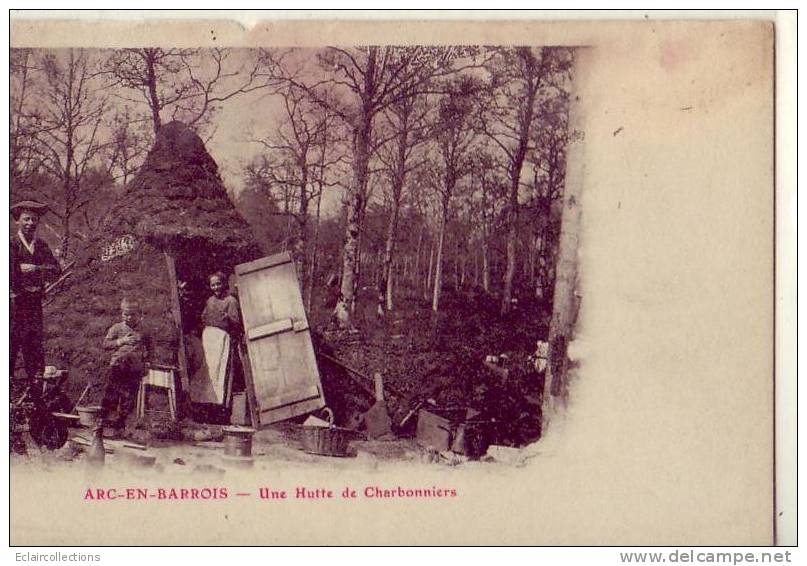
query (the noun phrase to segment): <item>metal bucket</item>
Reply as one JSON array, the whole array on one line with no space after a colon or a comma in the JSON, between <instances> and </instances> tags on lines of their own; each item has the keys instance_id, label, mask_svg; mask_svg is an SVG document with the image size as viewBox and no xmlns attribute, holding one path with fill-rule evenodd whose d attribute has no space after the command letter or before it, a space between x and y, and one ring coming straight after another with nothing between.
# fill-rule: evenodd
<instances>
[{"instance_id":1,"label":"metal bucket","mask_svg":"<svg viewBox=\"0 0 807 566\"><path fill-rule=\"evenodd\" d=\"M90 428L96 427L99 422L101 410L101 406L80 406L75 408L79 416L79 421L81 425Z\"/></svg>"},{"instance_id":2,"label":"metal bucket","mask_svg":"<svg viewBox=\"0 0 807 566\"><path fill-rule=\"evenodd\" d=\"M252 440L256 430L251 428L240 426L227 426L222 428L224 435L224 454L227 456L243 458L252 457Z\"/></svg>"}]
</instances>

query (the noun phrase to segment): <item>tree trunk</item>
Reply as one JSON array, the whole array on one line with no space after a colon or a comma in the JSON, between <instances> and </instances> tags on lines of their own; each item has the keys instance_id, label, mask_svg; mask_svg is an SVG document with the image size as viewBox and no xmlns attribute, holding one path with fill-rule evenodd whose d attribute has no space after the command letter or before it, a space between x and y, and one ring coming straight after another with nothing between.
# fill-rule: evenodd
<instances>
[{"instance_id":1,"label":"tree trunk","mask_svg":"<svg viewBox=\"0 0 807 566\"><path fill-rule=\"evenodd\" d=\"M384 256L383 261L383 270L386 289L385 288L386 310L389 311L393 310L392 282L393 272L393 257L397 236L397 230L400 206L399 201L401 187L393 188L393 199L386 239Z\"/></svg>"},{"instance_id":2,"label":"tree trunk","mask_svg":"<svg viewBox=\"0 0 807 566\"><path fill-rule=\"evenodd\" d=\"M359 214L361 220L358 226L358 235L356 243L357 252L356 253L356 262L354 268L353 294L350 306L351 313L355 312L355 308L363 274L363 269L366 264L366 254L363 253L363 239L364 235L363 230L363 209Z\"/></svg>"},{"instance_id":3,"label":"tree trunk","mask_svg":"<svg viewBox=\"0 0 807 566\"><path fill-rule=\"evenodd\" d=\"M62 224L62 229L63 231L60 244L61 248L61 255L59 256L65 260L67 259L70 245L69 242L71 230L70 221L70 215L68 211L66 211Z\"/></svg>"},{"instance_id":4,"label":"tree trunk","mask_svg":"<svg viewBox=\"0 0 807 566\"><path fill-rule=\"evenodd\" d=\"M535 276L533 280L533 284L535 289L535 294L536 298L542 298L546 279L546 266L547 264L545 256L546 228L537 237L534 262L535 268Z\"/></svg>"},{"instance_id":5,"label":"tree trunk","mask_svg":"<svg viewBox=\"0 0 807 566\"><path fill-rule=\"evenodd\" d=\"M460 275L460 288L464 288L466 279L466 270L467 258L464 252L460 257L460 264L461 268Z\"/></svg>"},{"instance_id":6,"label":"tree trunk","mask_svg":"<svg viewBox=\"0 0 807 566\"><path fill-rule=\"evenodd\" d=\"M20 82L19 102L14 111L15 116L14 125L10 137L10 169L9 182L12 193L19 188L19 179L28 171L29 165L23 167L22 162L28 162L30 157L23 159L20 155L23 151L21 147L24 142L20 139L32 135L28 130L22 127L23 111L25 104L29 81L29 68L30 50L23 50L24 59L22 63L22 72ZM25 150L26 154L30 155L30 150ZM25 144L30 145L30 141Z\"/></svg>"},{"instance_id":7,"label":"tree trunk","mask_svg":"<svg viewBox=\"0 0 807 566\"><path fill-rule=\"evenodd\" d=\"M479 283L479 259L478 254L474 250L473 257L473 275L474 287L478 287Z\"/></svg>"},{"instance_id":8,"label":"tree trunk","mask_svg":"<svg viewBox=\"0 0 807 566\"><path fill-rule=\"evenodd\" d=\"M74 209L75 199L76 195L74 190L75 180L71 172L71 168L75 158L73 142L73 135L74 131L71 123L67 123L66 155L63 181L64 201L64 213L62 225L61 257L67 260L70 251L71 219Z\"/></svg>"},{"instance_id":9,"label":"tree trunk","mask_svg":"<svg viewBox=\"0 0 807 566\"><path fill-rule=\"evenodd\" d=\"M283 243L283 251L287 250L289 246L289 242L292 236L291 219L292 220L289 190L285 187L283 191L284 201L284 216L286 220L286 225Z\"/></svg>"},{"instance_id":10,"label":"tree trunk","mask_svg":"<svg viewBox=\"0 0 807 566\"><path fill-rule=\"evenodd\" d=\"M434 254L434 242L432 242L430 246L429 265L428 269L427 278L425 279L426 285L424 292L424 297L428 299L429 291L432 285L433 272Z\"/></svg>"},{"instance_id":11,"label":"tree trunk","mask_svg":"<svg viewBox=\"0 0 807 566\"><path fill-rule=\"evenodd\" d=\"M161 116L160 118L161 105L157 90L157 79L154 64L154 58L152 50L146 48L147 87L149 98L149 104L152 115L153 129L155 138L161 127Z\"/></svg>"},{"instance_id":12,"label":"tree trunk","mask_svg":"<svg viewBox=\"0 0 807 566\"><path fill-rule=\"evenodd\" d=\"M312 254L310 267L307 311L311 313L313 302L316 277L318 267L319 237L321 214L321 204L323 191L325 180L325 163L327 143L327 118L325 118L323 124L324 128L318 166L319 170L319 175L317 181L317 190L316 211Z\"/></svg>"},{"instance_id":13,"label":"tree trunk","mask_svg":"<svg viewBox=\"0 0 807 566\"><path fill-rule=\"evenodd\" d=\"M308 249L308 236L307 238L308 225L307 214L299 220L299 234L295 241L294 255L299 267L298 272L300 276L300 286L305 296L305 301L308 302L309 281L310 283L309 273L308 258L309 254Z\"/></svg>"},{"instance_id":14,"label":"tree trunk","mask_svg":"<svg viewBox=\"0 0 807 566\"><path fill-rule=\"evenodd\" d=\"M420 263L421 259L423 236L424 238L425 225L421 222L418 239L417 248L414 267L413 272L413 286L417 291L421 278L421 268Z\"/></svg>"},{"instance_id":15,"label":"tree trunk","mask_svg":"<svg viewBox=\"0 0 807 566\"><path fill-rule=\"evenodd\" d=\"M318 258L319 244L319 235L321 212L322 184L320 181L319 186L319 192L317 196L315 223L313 239L311 263L310 264L309 285L307 309L310 314L313 302L314 290Z\"/></svg>"},{"instance_id":16,"label":"tree trunk","mask_svg":"<svg viewBox=\"0 0 807 566\"><path fill-rule=\"evenodd\" d=\"M308 302L309 285L308 262L308 219L309 195L307 189L307 169L303 166L302 177L299 188L298 232L295 244L295 255L298 262L301 281L301 288L305 295L304 300Z\"/></svg>"},{"instance_id":17,"label":"tree trunk","mask_svg":"<svg viewBox=\"0 0 807 566\"><path fill-rule=\"evenodd\" d=\"M443 257L444 243L448 212L447 207L447 203L444 203L443 212L439 231L437 253L435 268L435 274L432 301L432 310L436 313L439 309L439 304L442 284L443 266Z\"/></svg>"},{"instance_id":18,"label":"tree trunk","mask_svg":"<svg viewBox=\"0 0 807 566\"><path fill-rule=\"evenodd\" d=\"M528 80L526 97L523 110L519 118L519 136L518 145L512 157L510 164L510 183L507 242L506 246L507 254L507 260L501 309L502 314L507 314L511 308L516 261L519 212L519 199L520 177L528 146L534 111L534 104L540 81L532 77Z\"/></svg>"},{"instance_id":19,"label":"tree trunk","mask_svg":"<svg viewBox=\"0 0 807 566\"><path fill-rule=\"evenodd\" d=\"M483 237L482 244L482 285L485 292L490 294L490 272L489 249L488 239Z\"/></svg>"},{"instance_id":20,"label":"tree trunk","mask_svg":"<svg viewBox=\"0 0 807 566\"><path fill-rule=\"evenodd\" d=\"M562 202L561 224L557 255L556 276L553 301L553 309L549 332L549 362L545 378L543 396L543 412L544 428L551 419L557 405L564 405L567 397L567 346L572 337L579 305L577 267L577 259L581 221L581 209L580 205L585 173L585 136L580 136L570 142L567 152L565 186ZM570 99L569 116L569 134L582 131L583 119L580 109L580 98L574 84ZM578 68L578 56L582 50L576 50L575 63Z\"/></svg>"},{"instance_id":21,"label":"tree trunk","mask_svg":"<svg viewBox=\"0 0 807 566\"><path fill-rule=\"evenodd\" d=\"M393 272L392 262L396 244L401 198L406 176L407 152L409 141L408 121L409 113L405 111L401 118L401 129L397 137L397 158L392 172L393 176L392 185L392 199L389 224L387 234L384 259L384 267L386 310L390 312L393 308L392 282Z\"/></svg>"},{"instance_id":22,"label":"tree trunk","mask_svg":"<svg viewBox=\"0 0 807 566\"><path fill-rule=\"evenodd\" d=\"M517 233L517 222L510 218L507 235L506 250L506 268L504 280L503 292L501 310L502 314L507 314L511 309L513 293L513 283L516 267ZM510 214L514 216L518 214L514 208Z\"/></svg>"},{"instance_id":23,"label":"tree trunk","mask_svg":"<svg viewBox=\"0 0 807 566\"><path fill-rule=\"evenodd\" d=\"M454 285L457 290L460 286L460 258L459 247L458 245L455 251L454 266Z\"/></svg>"},{"instance_id":24,"label":"tree trunk","mask_svg":"<svg viewBox=\"0 0 807 566\"><path fill-rule=\"evenodd\" d=\"M394 278L392 265L388 270L386 275L385 294L385 309L389 312L393 310L393 284Z\"/></svg>"},{"instance_id":25,"label":"tree trunk","mask_svg":"<svg viewBox=\"0 0 807 566\"><path fill-rule=\"evenodd\" d=\"M517 156L511 166L511 182L509 198L508 223L506 245L506 268L504 280L501 309L503 315L508 313L511 308L513 292L513 282L516 269L516 260L518 233L519 207L519 191L521 170L526 152L526 140L520 160Z\"/></svg>"},{"instance_id":26,"label":"tree trunk","mask_svg":"<svg viewBox=\"0 0 807 566\"><path fill-rule=\"evenodd\" d=\"M365 202L370 143L371 123L371 116L365 114L362 125L355 131L354 148L354 160L353 164L354 174L353 183L348 210L346 230L342 260L342 280L340 294L334 312L334 316L339 325L344 328L352 327L351 316L355 301L355 293L358 276L360 241L362 218L365 206Z\"/></svg>"}]
</instances>

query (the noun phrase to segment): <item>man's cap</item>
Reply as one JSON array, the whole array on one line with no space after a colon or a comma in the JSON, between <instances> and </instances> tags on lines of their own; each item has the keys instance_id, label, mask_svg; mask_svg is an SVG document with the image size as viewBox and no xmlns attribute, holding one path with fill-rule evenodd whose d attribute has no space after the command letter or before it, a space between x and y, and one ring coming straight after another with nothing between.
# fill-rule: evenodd
<instances>
[{"instance_id":1,"label":"man's cap","mask_svg":"<svg viewBox=\"0 0 807 566\"><path fill-rule=\"evenodd\" d=\"M15 219L18 219L22 212L26 211L33 212L41 216L46 213L49 209L48 205L32 200L25 200L16 203L10 207L10 212Z\"/></svg>"}]
</instances>

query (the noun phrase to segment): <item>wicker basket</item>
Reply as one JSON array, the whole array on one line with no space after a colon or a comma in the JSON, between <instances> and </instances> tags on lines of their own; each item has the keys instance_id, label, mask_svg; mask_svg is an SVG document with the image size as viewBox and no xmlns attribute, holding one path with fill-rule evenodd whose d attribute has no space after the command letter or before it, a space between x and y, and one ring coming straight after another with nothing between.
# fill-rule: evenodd
<instances>
[{"instance_id":1,"label":"wicker basket","mask_svg":"<svg viewBox=\"0 0 807 566\"><path fill-rule=\"evenodd\" d=\"M338 427L303 426L301 439L304 451L315 454L330 456L342 457L347 456L347 452L348 444L354 433L350 430Z\"/></svg>"}]
</instances>

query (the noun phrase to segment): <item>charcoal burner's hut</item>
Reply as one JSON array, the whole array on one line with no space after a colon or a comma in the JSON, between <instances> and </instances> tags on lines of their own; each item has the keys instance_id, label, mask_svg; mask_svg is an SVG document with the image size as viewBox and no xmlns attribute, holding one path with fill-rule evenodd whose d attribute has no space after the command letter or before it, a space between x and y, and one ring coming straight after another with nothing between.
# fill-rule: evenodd
<instances>
[{"instance_id":1,"label":"charcoal burner's hut","mask_svg":"<svg viewBox=\"0 0 807 566\"><path fill-rule=\"evenodd\" d=\"M70 275L53 295L46 307L46 347L48 359L67 364L71 369L70 392L75 400L87 383L100 382L106 370L110 354L102 349L102 340L108 327L119 319L119 304L124 295L139 300L145 311L144 325L154 338L156 361L179 367L185 382L188 372L184 336L195 331L207 292L205 276L218 269L231 272L236 264L260 257L260 251L247 224L234 207L221 180L216 163L206 150L203 141L180 121L163 125L141 169L101 221L97 233L79 253Z\"/></svg>"}]
</instances>

